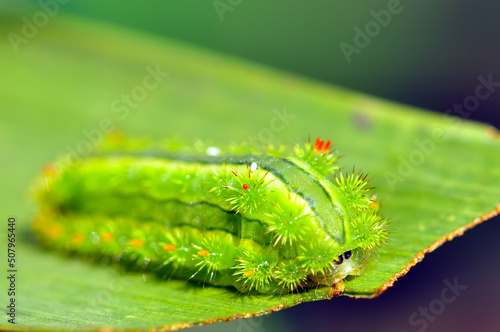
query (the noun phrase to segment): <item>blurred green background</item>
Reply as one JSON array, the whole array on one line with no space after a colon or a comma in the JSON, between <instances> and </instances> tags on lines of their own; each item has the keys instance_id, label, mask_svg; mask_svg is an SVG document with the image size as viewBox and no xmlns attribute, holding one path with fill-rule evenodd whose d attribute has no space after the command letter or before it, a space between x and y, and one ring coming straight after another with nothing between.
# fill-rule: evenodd
<instances>
[{"instance_id":1,"label":"blurred green background","mask_svg":"<svg viewBox=\"0 0 500 332\"><path fill-rule=\"evenodd\" d=\"M500 52L500 32L498 20L500 4L494 1L471 2L465 1L400 1L396 14L391 14L386 27L381 27L379 31L359 53L353 53L349 64L340 47L342 42L355 46L356 26L364 31L368 23L375 20L373 12L379 13L389 8L390 0L357 2L345 1L319 1L307 2L282 0L272 1L223 0L229 8L214 5L214 1L157 1L127 2L113 0L105 1L71 1L60 9L76 14L117 23L256 61L352 89L437 111L444 111L471 93L477 84L477 76L492 74L500 82L500 65L498 59ZM471 117L500 127L499 109L500 93L485 101Z\"/></svg>"},{"instance_id":2,"label":"blurred green background","mask_svg":"<svg viewBox=\"0 0 500 332\"><path fill-rule=\"evenodd\" d=\"M492 1L466 2L401 1L397 14L393 14L368 41L347 59L341 48L342 43L356 46L357 27L362 30L394 2L388 1L352 2L344 1L228 1L148 1L136 2L87 0L83 1L68 1L58 10L74 15L105 21L207 48L330 83L439 112L445 112L474 92L478 75L492 75L494 81L500 81L500 67L498 59L500 52L500 3ZM200 331L269 331L277 328L290 331L320 331L324 330L361 331L418 331L409 321L410 316L439 296L445 279L457 279L469 288L453 303L448 305L435 321L429 323L425 331L492 331L500 325L500 318L497 313L500 289L496 281L500 248L497 241L500 227L498 216L441 248L415 267L392 288L375 300L356 300L345 298L304 304L265 317L195 328ZM500 128L500 90L479 105L469 118ZM26 10L15 19L21 29L23 16L40 10L40 1L0 1L0 21L3 13ZM8 141L7 124L8 100L0 100L0 140ZM0 73L0 89L7 90L14 73ZM38 114L34 105L32 121L40 121L41 125L52 126L51 121ZM462 260L472 251L477 255L474 261ZM40 148L50 161L55 155L55 151L44 151ZM76 77L71 89L90 82L78 82ZM14 51L10 49L0 49L0 62L4 53ZM101 105L97 104L90 112L98 112ZM62 65L44 61L49 66ZM61 150L68 144L61 141ZM19 48L30 48L29 43ZM75 131L75 141L80 133ZM18 73L28 77L30 73ZM27 142L15 142L21 146Z\"/></svg>"}]
</instances>

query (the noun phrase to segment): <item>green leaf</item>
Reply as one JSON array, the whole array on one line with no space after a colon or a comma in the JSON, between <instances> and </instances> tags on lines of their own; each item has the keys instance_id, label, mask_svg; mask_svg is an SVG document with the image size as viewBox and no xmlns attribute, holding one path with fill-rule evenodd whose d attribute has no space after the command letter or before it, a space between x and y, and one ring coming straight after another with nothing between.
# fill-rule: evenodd
<instances>
[{"instance_id":1,"label":"green leaf","mask_svg":"<svg viewBox=\"0 0 500 332\"><path fill-rule=\"evenodd\" d=\"M446 241L500 212L500 145L497 132L482 125L455 118L433 114L329 86L178 43L104 25L58 16L15 51L7 38L1 38L2 59L0 66L4 83L0 92L0 154L5 168L1 175L1 209L17 219L17 325L2 325L10 329L31 326L47 330L59 329L185 327L202 322L207 323L268 313L308 301L327 299L340 294L357 297L372 297L381 293L428 253ZM77 154L89 149L107 133L112 126L127 133L157 138L174 136L207 140L215 143L236 142L247 139L265 142L301 141L309 136L331 139L342 154L340 164L348 171L354 167L369 173L378 196L383 201L382 214L390 219L391 239L371 262L363 275L348 281L340 288L322 288L302 293L277 296L239 294L231 289L204 286L184 281L166 281L151 275L120 272L118 268L94 264L40 249L30 234L30 223L35 211L32 203L26 204L26 191L44 164L54 159L62 152ZM0 34L20 33L22 23L19 17L3 15ZM122 100L122 94L136 95L131 104ZM143 80L156 71L156 80ZM2 289L9 288L4 278Z\"/></svg>"}]
</instances>

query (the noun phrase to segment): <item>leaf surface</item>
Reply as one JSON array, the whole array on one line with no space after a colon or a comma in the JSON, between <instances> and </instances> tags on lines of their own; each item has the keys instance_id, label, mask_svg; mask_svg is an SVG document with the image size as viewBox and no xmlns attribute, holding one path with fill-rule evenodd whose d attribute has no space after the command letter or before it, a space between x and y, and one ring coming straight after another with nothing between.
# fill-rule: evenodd
<instances>
[{"instance_id":1,"label":"leaf surface","mask_svg":"<svg viewBox=\"0 0 500 332\"><path fill-rule=\"evenodd\" d=\"M497 214L500 210L500 143L498 133L482 125L455 118L438 115L337 88L190 46L97 23L67 18L60 15L15 53L6 37L0 40L3 59L0 69L4 81L0 90L0 154L5 161L1 175L1 207L17 219L18 294L17 329L36 327L41 330L114 328L123 329L146 328L180 328L203 322L208 323L268 313L307 301L327 299L340 294L357 297L372 297L381 293L428 252L472 226ZM378 196L383 201L382 214L391 220L391 239L370 263L363 275L345 282L341 288L322 288L301 293L278 296L238 294L231 289L203 286L187 281L166 281L151 275L121 272L117 268L95 264L39 249L30 233L30 224L35 210L31 203L26 204L26 191L45 163L52 161L60 152L79 153L106 134L109 127L118 128L127 133L158 138L174 136L223 143L245 140L276 143L304 141L308 136L332 139L343 156L340 163L348 172L354 167L369 173ZM4 14L0 28L2 36L19 29L19 19ZM146 95L127 105L122 96L137 93L137 86L145 88Z\"/></svg>"}]
</instances>

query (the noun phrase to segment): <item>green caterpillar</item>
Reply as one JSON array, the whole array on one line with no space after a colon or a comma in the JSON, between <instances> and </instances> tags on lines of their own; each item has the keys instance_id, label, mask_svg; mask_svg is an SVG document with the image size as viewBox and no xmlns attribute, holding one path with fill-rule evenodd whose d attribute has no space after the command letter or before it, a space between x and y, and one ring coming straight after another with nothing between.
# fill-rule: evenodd
<instances>
[{"instance_id":1,"label":"green caterpillar","mask_svg":"<svg viewBox=\"0 0 500 332\"><path fill-rule=\"evenodd\" d=\"M40 213L34 222L34 231L43 245L106 261L117 261L148 271L155 271L162 276L197 280L218 286L232 286L243 292L256 291L260 293L291 292L298 289L338 283L348 276L361 274L372 251L387 240L387 221L378 215L379 205L374 196L369 197L366 176L360 173L342 174L336 165L337 153L331 149L331 142L318 139L312 144L296 145L291 153L284 147L268 148L260 152L249 146L231 147L225 150L200 144L186 148L174 142L159 147L126 140L107 143L101 151L62 168L51 166L46 169L43 185L39 186Z\"/></svg>"}]
</instances>

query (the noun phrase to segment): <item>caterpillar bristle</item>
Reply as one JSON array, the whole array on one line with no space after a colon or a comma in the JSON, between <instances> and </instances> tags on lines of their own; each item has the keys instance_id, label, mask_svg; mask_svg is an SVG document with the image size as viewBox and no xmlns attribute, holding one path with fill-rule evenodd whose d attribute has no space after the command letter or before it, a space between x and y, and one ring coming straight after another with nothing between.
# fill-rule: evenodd
<instances>
[{"instance_id":1,"label":"caterpillar bristle","mask_svg":"<svg viewBox=\"0 0 500 332\"><path fill-rule=\"evenodd\" d=\"M282 207L278 206L274 206L274 211L265 213L265 215L269 217L263 220L267 225L266 230L273 236L273 246L282 245L288 245L292 246L294 242L302 242L303 238L309 230L308 223L309 211L305 211L305 206L300 206L294 211L284 211Z\"/></svg>"},{"instance_id":2,"label":"caterpillar bristle","mask_svg":"<svg viewBox=\"0 0 500 332\"><path fill-rule=\"evenodd\" d=\"M247 174L243 175L235 171L230 171L236 179L236 183L233 182L233 185L222 185L223 188L227 189L227 193L223 195L225 198L222 202L226 203L230 208L229 210L237 213L250 214L260 206L266 204L266 197L265 190L268 185L274 181L274 179L267 180L266 178L270 172L266 172L259 177L259 167L252 165L253 169L247 164Z\"/></svg>"},{"instance_id":3,"label":"caterpillar bristle","mask_svg":"<svg viewBox=\"0 0 500 332\"><path fill-rule=\"evenodd\" d=\"M288 261L286 262L281 262L277 267L274 273L276 278L279 280L278 285L288 292L292 292L298 288L302 283L306 281L307 277L307 274L300 270L299 266L293 264L293 262Z\"/></svg>"},{"instance_id":4,"label":"caterpillar bristle","mask_svg":"<svg viewBox=\"0 0 500 332\"><path fill-rule=\"evenodd\" d=\"M355 231L355 239L359 247L368 250L372 250L376 247L387 242L388 237L387 226L388 221L380 216L376 213L370 213L362 212L352 221L353 227Z\"/></svg>"},{"instance_id":5,"label":"caterpillar bristle","mask_svg":"<svg viewBox=\"0 0 500 332\"><path fill-rule=\"evenodd\" d=\"M297 258L303 268L307 270L312 275L325 274L326 270L330 267L333 261L338 254L337 251L333 245L333 239L316 239L313 241L307 242L299 246ZM320 256L317 252L321 252Z\"/></svg>"},{"instance_id":6,"label":"caterpillar bristle","mask_svg":"<svg viewBox=\"0 0 500 332\"><path fill-rule=\"evenodd\" d=\"M244 250L242 257L236 260L240 263L234 267L237 271L232 275L238 277L235 281L237 283L241 283L242 287L250 291L254 289L259 292L264 292L271 284L273 277L272 268L277 258L263 252Z\"/></svg>"}]
</instances>

